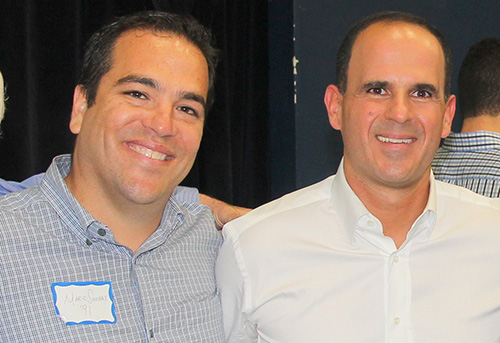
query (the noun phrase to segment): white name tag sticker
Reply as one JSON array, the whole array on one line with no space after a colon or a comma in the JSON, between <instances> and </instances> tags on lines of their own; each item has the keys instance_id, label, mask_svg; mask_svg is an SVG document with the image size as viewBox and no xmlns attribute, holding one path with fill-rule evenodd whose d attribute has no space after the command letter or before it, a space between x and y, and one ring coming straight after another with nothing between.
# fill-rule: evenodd
<instances>
[{"instance_id":1,"label":"white name tag sticker","mask_svg":"<svg viewBox=\"0 0 500 343\"><path fill-rule=\"evenodd\" d=\"M52 283L52 290L55 308L57 315L68 325L101 324L112 324L116 323L116 316L111 282L71 282L69 283Z\"/></svg>"}]
</instances>

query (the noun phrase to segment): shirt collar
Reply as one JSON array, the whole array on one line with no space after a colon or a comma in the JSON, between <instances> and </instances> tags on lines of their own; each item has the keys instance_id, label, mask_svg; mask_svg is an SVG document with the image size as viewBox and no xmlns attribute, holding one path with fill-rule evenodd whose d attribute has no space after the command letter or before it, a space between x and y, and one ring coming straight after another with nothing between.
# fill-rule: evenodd
<instances>
[{"instance_id":1,"label":"shirt collar","mask_svg":"<svg viewBox=\"0 0 500 343\"><path fill-rule=\"evenodd\" d=\"M91 224L97 221L83 208L70 191L64 179L68 174L71 168L71 155L66 154L55 157L40 184L40 189L45 195L47 200L58 214L61 219L69 229L74 234L80 238L85 240L87 239L86 230Z\"/></svg>"},{"instance_id":2,"label":"shirt collar","mask_svg":"<svg viewBox=\"0 0 500 343\"><path fill-rule=\"evenodd\" d=\"M332 204L337 213L339 219L345 230L348 237L352 242L357 225L362 217L368 215L374 218L377 218L368 211L364 205L348 184L345 176L343 159L342 159L337 172L332 182L331 193ZM436 194L436 183L431 170L430 181L430 189L428 202L422 213L416 220L407 236L407 242L417 236L423 239L428 239L432 231L436 221L436 211L437 207ZM419 234L425 232L424 236Z\"/></svg>"},{"instance_id":3,"label":"shirt collar","mask_svg":"<svg viewBox=\"0 0 500 343\"><path fill-rule=\"evenodd\" d=\"M56 156L40 183L40 188L53 209L57 212L59 216L69 230L79 239L87 243L90 237L94 238L100 236L96 233L100 229L107 229L104 224L99 222L78 202L69 189L64 179L68 174L71 168L71 154ZM186 210L178 201L171 197L164 210L160 225L154 236L160 236L162 241L175 229L183 222L186 214ZM106 236L103 240L115 242L111 234Z\"/></svg>"},{"instance_id":4,"label":"shirt collar","mask_svg":"<svg viewBox=\"0 0 500 343\"><path fill-rule=\"evenodd\" d=\"M470 151L484 150L495 149L500 149L500 133L489 131L475 131L471 132L461 133L456 133L452 132L445 138L443 142L442 149L456 151L461 151L465 152Z\"/></svg>"},{"instance_id":5,"label":"shirt collar","mask_svg":"<svg viewBox=\"0 0 500 343\"><path fill-rule=\"evenodd\" d=\"M352 241L354 234L354 230L359 219L364 215L369 214L369 212L360 200L352 190L347 182L344 172L344 159L342 158L336 174L332 182L331 196L333 208L336 209L338 217L341 222L343 227L346 231L348 238Z\"/></svg>"}]
</instances>

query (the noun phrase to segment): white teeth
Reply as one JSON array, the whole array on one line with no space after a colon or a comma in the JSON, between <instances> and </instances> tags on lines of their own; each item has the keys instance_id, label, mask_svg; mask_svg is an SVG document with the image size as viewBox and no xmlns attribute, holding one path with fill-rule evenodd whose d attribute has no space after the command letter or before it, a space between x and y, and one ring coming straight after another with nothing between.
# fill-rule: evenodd
<instances>
[{"instance_id":1,"label":"white teeth","mask_svg":"<svg viewBox=\"0 0 500 343\"><path fill-rule=\"evenodd\" d=\"M376 136L377 139L382 142L398 144L408 144L412 142L414 140L410 139L397 139L380 136Z\"/></svg>"},{"instance_id":2,"label":"white teeth","mask_svg":"<svg viewBox=\"0 0 500 343\"><path fill-rule=\"evenodd\" d=\"M141 146L133 145L129 145L129 148L136 152L140 154L156 160L165 160L167 159L167 155Z\"/></svg>"},{"instance_id":3,"label":"white teeth","mask_svg":"<svg viewBox=\"0 0 500 343\"><path fill-rule=\"evenodd\" d=\"M412 142L412 139L397 139L380 136L377 136L377 139L382 142L397 144L408 144Z\"/></svg>"}]
</instances>

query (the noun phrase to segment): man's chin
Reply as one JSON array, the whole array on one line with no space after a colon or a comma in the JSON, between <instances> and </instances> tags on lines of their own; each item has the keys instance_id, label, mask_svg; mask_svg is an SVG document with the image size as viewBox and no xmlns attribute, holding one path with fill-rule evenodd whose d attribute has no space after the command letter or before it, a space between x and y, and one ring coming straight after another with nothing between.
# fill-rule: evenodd
<instances>
[{"instance_id":1,"label":"man's chin","mask_svg":"<svg viewBox=\"0 0 500 343\"><path fill-rule=\"evenodd\" d=\"M167 203L173 190L176 187L174 186L146 184L141 183L141 184L136 183L126 188L123 192L124 197L131 203L139 205L148 205L161 203L164 205Z\"/></svg>"}]
</instances>

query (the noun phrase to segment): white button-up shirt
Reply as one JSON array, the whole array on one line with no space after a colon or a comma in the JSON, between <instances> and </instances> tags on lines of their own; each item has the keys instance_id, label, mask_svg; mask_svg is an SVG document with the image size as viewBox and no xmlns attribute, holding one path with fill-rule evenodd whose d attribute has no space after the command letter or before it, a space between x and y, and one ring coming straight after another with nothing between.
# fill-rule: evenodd
<instances>
[{"instance_id":1,"label":"white button-up shirt","mask_svg":"<svg viewBox=\"0 0 500 343\"><path fill-rule=\"evenodd\" d=\"M465 189L431 179L430 195L426 208L412 226L403 245L398 250L392 239L383 235L383 228L379 220L368 211L347 184L341 165L337 175L265 205L245 216L228 224L224 229L225 240L217 262L217 280L221 291L227 342L279 342L283 343L358 342L473 343L500 342L500 200L484 198Z\"/></svg>"}]
</instances>

